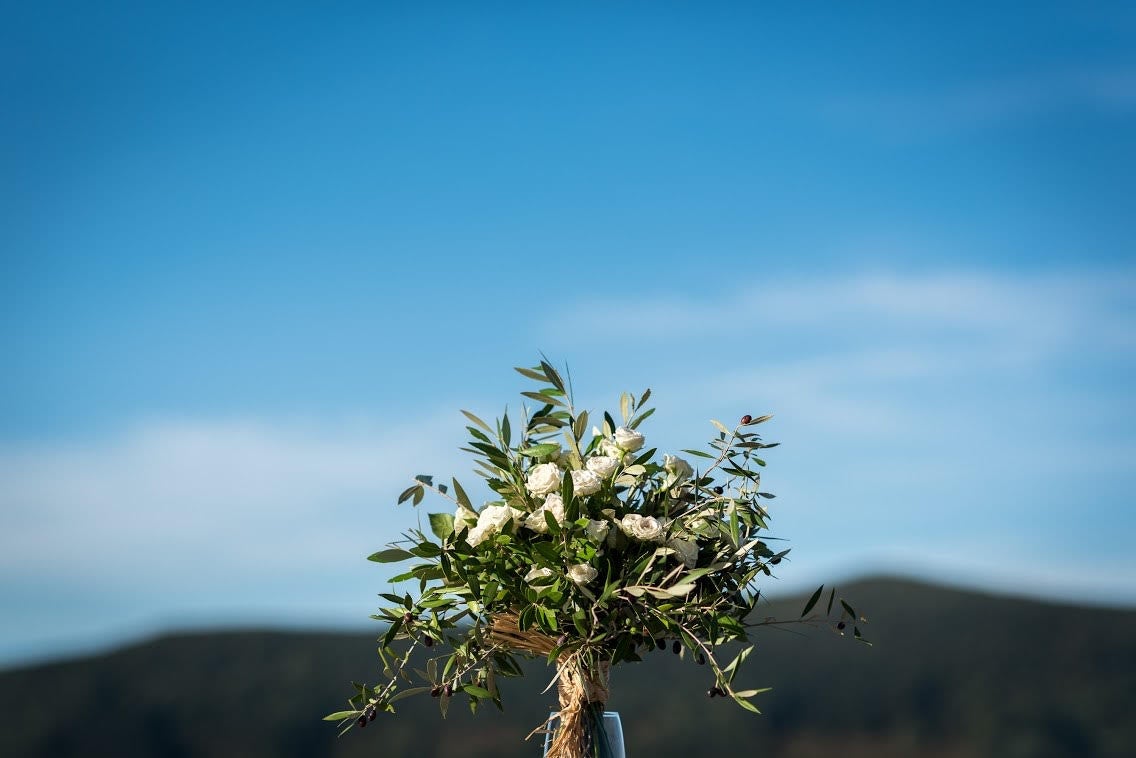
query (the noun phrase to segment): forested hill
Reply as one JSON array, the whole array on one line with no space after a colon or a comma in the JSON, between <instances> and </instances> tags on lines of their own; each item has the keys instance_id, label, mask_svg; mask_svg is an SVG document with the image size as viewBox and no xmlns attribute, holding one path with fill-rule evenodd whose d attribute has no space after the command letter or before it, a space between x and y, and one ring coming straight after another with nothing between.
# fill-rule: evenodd
<instances>
[{"instance_id":1,"label":"forested hill","mask_svg":"<svg viewBox=\"0 0 1136 758\"><path fill-rule=\"evenodd\" d=\"M770 755L778 758L886 756L1132 756L1136 748L1136 611L1077 607L978 594L897 580L874 580L840 588L872 622L864 630L876 645L868 647L821 629L802 633L763 628L743 685L775 688L756 701L765 713L757 717L724 700L705 697L711 682L706 669L657 651L643 663L620 667L613 680L611 708L621 712L631 757ZM260 631L171 635L101 656L0 672L0 756L236 757L379 756L540 756L540 744L522 739L547 713L555 697L540 694L553 673L537 662L528 678L504 682L506 715L489 708L472 717L458 702L443 722L431 698L403 700L398 716L381 715L370 727L337 738L335 727L319 717L341 707L350 679L378 678L373 635ZM800 612L804 597L771 605L770 615L792 616Z\"/></svg>"}]
</instances>

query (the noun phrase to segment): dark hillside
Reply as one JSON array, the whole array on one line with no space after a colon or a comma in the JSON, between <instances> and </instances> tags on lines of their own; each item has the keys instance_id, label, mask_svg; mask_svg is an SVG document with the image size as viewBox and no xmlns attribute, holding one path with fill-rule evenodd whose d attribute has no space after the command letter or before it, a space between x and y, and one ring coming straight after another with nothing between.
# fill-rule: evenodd
<instances>
[{"instance_id":1,"label":"dark hillside","mask_svg":"<svg viewBox=\"0 0 1136 758\"><path fill-rule=\"evenodd\" d=\"M616 672L610 708L621 711L631 756L775 755L781 758L816 756L1130 756L1136 747L1136 611L1072 607L951 590L902 581L879 580L841 588L873 622L865 630L876 645L869 648L819 629L801 633L763 629L745 685L775 687L758 701L765 715L753 716L725 701L706 698L707 670L660 652ZM350 679L377 675L372 638L359 634L244 632L169 636L103 656L0 672L0 756L29 756L243 756L539 756L540 744L521 739L548 711L555 697L539 694L552 674L538 663L527 679L505 682L507 715L490 708L473 717L458 702L444 722L429 698L404 701L398 717L381 716L367 729L336 739L334 727L318 719L341 705ZM770 613L783 616L799 611L803 598L771 606Z\"/></svg>"}]
</instances>

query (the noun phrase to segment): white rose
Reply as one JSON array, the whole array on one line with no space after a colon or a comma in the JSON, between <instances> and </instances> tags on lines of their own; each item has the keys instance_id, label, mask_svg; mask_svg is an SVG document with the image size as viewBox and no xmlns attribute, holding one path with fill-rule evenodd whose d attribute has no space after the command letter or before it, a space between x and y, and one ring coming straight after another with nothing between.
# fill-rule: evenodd
<instances>
[{"instance_id":1,"label":"white rose","mask_svg":"<svg viewBox=\"0 0 1136 758\"><path fill-rule=\"evenodd\" d=\"M603 482L599 476L591 470L575 470L571 472L573 487L573 491L576 495L585 496L593 494L599 491L603 487Z\"/></svg>"},{"instance_id":2,"label":"white rose","mask_svg":"<svg viewBox=\"0 0 1136 758\"><path fill-rule=\"evenodd\" d=\"M619 427L614 434L614 440L617 446L624 451L629 452L634 452L643 447L645 440L645 436L636 431L626 427Z\"/></svg>"},{"instance_id":3,"label":"white rose","mask_svg":"<svg viewBox=\"0 0 1136 758\"><path fill-rule=\"evenodd\" d=\"M588 459L586 463L586 468L594 473L602 479L608 479L613 475L619 466L620 462L617 458L611 456L599 455Z\"/></svg>"},{"instance_id":4,"label":"white rose","mask_svg":"<svg viewBox=\"0 0 1136 758\"><path fill-rule=\"evenodd\" d=\"M589 583L597 577L598 573L596 569L587 564L576 564L569 567L568 571L568 575L571 580L577 584L582 585Z\"/></svg>"},{"instance_id":5,"label":"white rose","mask_svg":"<svg viewBox=\"0 0 1136 758\"><path fill-rule=\"evenodd\" d=\"M699 549L696 543L691 541L676 538L666 541L665 546L674 550L687 568L693 568L697 565Z\"/></svg>"},{"instance_id":6,"label":"white rose","mask_svg":"<svg viewBox=\"0 0 1136 758\"><path fill-rule=\"evenodd\" d=\"M545 580L551 578L554 574L553 570L548 568L534 568L528 572L524 578L525 583L533 583L537 580ZM540 581L539 584L547 584L550 582L544 581Z\"/></svg>"},{"instance_id":7,"label":"white rose","mask_svg":"<svg viewBox=\"0 0 1136 758\"><path fill-rule=\"evenodd\" d=\"M690 478L693 474L693 470L690 464L685 460L676 456L668 455L664 455L664 468L668 473L666 488L670 488L674 487Z\"/></svg>"},{"instance_id":8,"label":"white rose","mask_svg":"<svg viewBox=\"0 0 1136 758\"><path fill-rule=\"evenodd\" d=\"M609 439L605 439L600 442L599 449L600 453L604 456L613 458L618 461L622 461L626 453L613 441Z\"/></svg>"},{"instance_id":9,"label":"white rose","mask_svg":"<svg viewBox=\"0 0 1136 758\"><path fill-rule=\"evenodd\" d=\"M484 508L478 516L476 525L469 529L466 536L466 541L472 546L476 546L493 535L501 531L505 524L511 519L518 521L525 516L524 512L506 505L489 505Z\"/></svg>"},{"instance_id":10,"label":"white rose","mask_svg":"<svg viewBox=\"0 0 1136 758\"><path fill-rule=\"evenodd\" d=\"M650 542L659 540L663 532L663 526L653 517L646 517L636 514L626 514L620 522L620 529L630 538L643 542Z\"/></svg>"},{"instance_id":11,"label":"white rose","mask_svg":"<svg viewBox=\"0 0 1136 758\"><path fill-rule=\"evenodd\" d=\"M527 517L524 521L524 526L531 530L542 534L547 532L548 528L545 513L550 512L558 524L563 525L566 517L563 501L559 494L555 493L548 495L543 505Z\"/></svg>"},{"instance_id":12,"label":"white rose","mask_svg":"<svg viewBox=\"0 0 1136 758\"><path fill-rule=\"evenodd\" d=\"M467 528L476 526L478 522L478 514L474 511L464 505L459 505L454 515L454 527L455 531L459 531L463 528Z\"/></svg>"},{"instance_id":13,"label":"white rose","mask_svg":"<svg viewBox=\"0 0 1136 758\"><path fill-rule=\"evenodd\" d=\"M554 463L544 463L533 467L529 472L526 484L527 489L533 494L544 495L558 490L560 486L562 475L560 468Z\"/></svg>"},{"instance_id":14,"label":"white rose","mask_svg":"<svg viewBox=\"0 0 1136 758\"><path fill-rule=\"evenodd\" d=\"M465 539L470 546L475 547L483 542L495 533L490 526L474 526L468 530Z\"/></svg>"},{"instance_id":15,"label":"white rose","mask_svg":"<svg viewBox=\"0 0 1136 758\"><path fill-rule=\"evenodd\" d=\"M588 524L585 528L585 533L587 538L597 543L603 542L609 532L610 526L609 522L600 520L589 520Z\"/></svg>"}]
</instances>

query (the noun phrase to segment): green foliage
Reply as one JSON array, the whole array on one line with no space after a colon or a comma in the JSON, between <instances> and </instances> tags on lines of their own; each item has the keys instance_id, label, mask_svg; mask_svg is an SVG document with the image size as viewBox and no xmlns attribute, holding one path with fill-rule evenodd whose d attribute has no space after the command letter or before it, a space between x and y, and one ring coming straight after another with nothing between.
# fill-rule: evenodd
<instances>
[{"instance_id":1,"label":"green foliage","mask_svg":"<svg viewBox=\"0 0 1136 758\"><path fill-rule=\"evenodd\" d=\"M503 707L496 679L521 671L515 651L491 639L488 630L499 614L515 614L522 630L536 630L558 640L549 661L567 653L589 661L634 662L658 646L677 642L685 658L708 665L720 691L743 708L757 712L750 699L764 690L733 688L732 681L752 650L752 645L723 668L714 652L724 645L748 642L751 627L782 623L772 618L754 622L749 617L761 597L760 585L789 551L770 548L769 514L761 502L774 496L760 489L761 450L773 447L751 428L771 418L744 416L734 428L711 419L716 435L703 450L684 450L701 461L701 470L675 455L656 456L639 428L655 411L645 406L651 393L621 395L618 427L609 411L594 415L603 425L589 431L591 414L574 407L570 383L546 360L535 366L515 369L538 387L521 395L539 405L523 409L518 424L506 413L491 424L467 411L468 451L496 499L475 512L463 487L453 478L452 489L421 473L397 500L419 505L428 490L453 502L455 513L429 513L430 537L416 529L369 559L379 562L408 561L410 565L390 581L416 583L416 596L383 595L393 606L381 608L375 617L390 624L379 643L387 680L378 686L359 686L338 716L345 729L376 712L393 711L393 704L411 692L435 695L444 714L454 696L465 696L473 710L484 700ZM823 586L809 600L799 621L810 623ZM407 665L421 648L431 651L424 669ZM862 623L843 599L841 620Z\"/></svg>"}]
</instances>

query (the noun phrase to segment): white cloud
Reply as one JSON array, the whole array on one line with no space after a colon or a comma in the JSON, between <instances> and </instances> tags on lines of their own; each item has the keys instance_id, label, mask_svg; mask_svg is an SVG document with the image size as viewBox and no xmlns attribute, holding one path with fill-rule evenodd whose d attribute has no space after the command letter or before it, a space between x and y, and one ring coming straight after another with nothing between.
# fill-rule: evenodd
<instances>
[{"instance_id":1,"label":"white cloud","mask_svg":"<svg viewBox=\"0 0 1136 758\"><path fill-rule=\"evenodd\" d=\"M1089 109L1113 112L1130 112L1136 108L1136 70L1128 68L1042 72L1027 76L996 78L936 89L924 88L917 92L862 92L833 96L821 110L826 119L866 129L892 139L907 141L970 131L1040 117L1069 108Z\"/></svg>"},{"instance_id":2,"label":"white cloud","mask_svg":"<svg viewBox=\"0 0 1136 758\"><path fill-rule=\"evenodd\" d=\"M384 427L364 424L312 425L223 420L155 420L139 424L115 438L90 443L11 448L0 452L0 562L4 570L76 575L79 582L94 577L129 587L159 581L193 584L192 575L225 570L268 574L302 562L310 567L358 560L362 551L379 545L413 522L410 514L395 515L390 496L406 485L410 476L431 461L440 465L439 474L453 466L456 456L437 456L457 446L451 432L461 426L435 417L420 423Z\"/></svg>"},{"instance_id":3,"label":"white cloud","mask_svg":"<svg viewBox=\"0 0 1136 758\"><path fill-rule=\"evenodd\" d=\"M771 453L764 481L780 498L773 503L775 533L799 545L797 565L781 573L816 575L812 567L904 568L922 575L945 575L952 555L960 576L1002 588L1034 582L1060 588L1063 595L1116 593L1117 582L1093 585L1120 564L1136 570L1117 534L1133 528L1134 516L1119 513L1136 478L1136 414L1128 386L1136 371L1136 280L1130 267L1105 271L1055 271L1013 275L977 270L908 274L885 272L743 283L717 297L691 298L660 291L604 308L600 317L591 304L563 312L541 329L587 345L613 365L634 334L633 360L647 374L682 376L657 383L655 397L666 416L651 421L656 439L690 438L666 425L694 426L710 415L728 419L752 410L777 414L765 433L785 445ZM1068 568L1061 582L1052 581L1054 555L1060 550ZM964 569L978 560L990 573Z\"/></svg>"}]
</instances>

